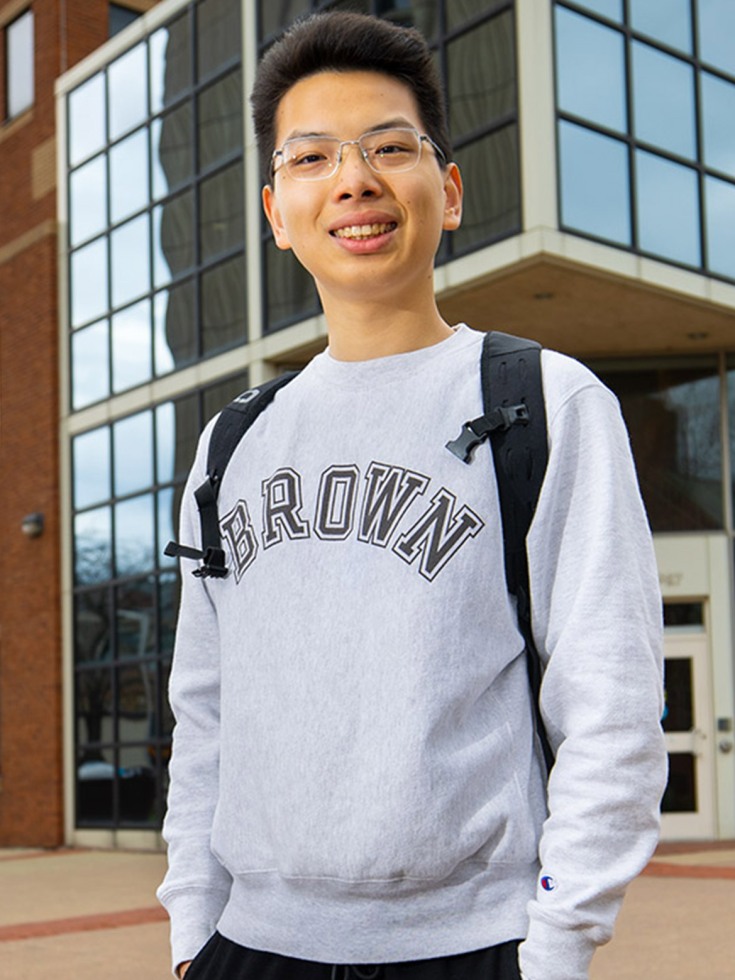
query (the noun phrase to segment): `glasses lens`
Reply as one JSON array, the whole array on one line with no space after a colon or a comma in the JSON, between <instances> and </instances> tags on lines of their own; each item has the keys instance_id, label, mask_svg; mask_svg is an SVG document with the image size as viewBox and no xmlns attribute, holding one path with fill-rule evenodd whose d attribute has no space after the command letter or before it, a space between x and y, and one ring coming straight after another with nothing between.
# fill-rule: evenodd
<instances>
[{"instance_id":1,"label":"glasses lens","mask_svg":"<svg viewBox=\"0 0 735 980\"><path fill-rule=\"evenodd\" d=\"M418 133L410 129L395 129L366 134L360 139L361 148L366 155L369 163L376 172L399 172L413 169L418 163L421 150L421 142Z\"/></svg>"},{"instance_id":2,"label":"glasses lens","mask_svg":"<svg viewBox=\"0 0 735 980\"><path fill-rule=\"evenodd\" d=\"M298 180L320 179L331 175L336 168L339 149L339 141L334 138L305 138L289 141L283 146L284 165L288 170L290 176Z\"/></svg>"}]
</instances>

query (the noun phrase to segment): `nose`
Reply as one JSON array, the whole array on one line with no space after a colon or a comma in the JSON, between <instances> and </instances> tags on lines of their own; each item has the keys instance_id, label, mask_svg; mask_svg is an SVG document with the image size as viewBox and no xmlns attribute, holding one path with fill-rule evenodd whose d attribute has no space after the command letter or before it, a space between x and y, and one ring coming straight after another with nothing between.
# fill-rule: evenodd
<instances>
[{"instance_id":1,"label":"nose","mask_svg":"<svg viewBox=\"0 0 735 980\"><path fill-rule=\"evenodd\" d=\"M342 199L355 196L372 196L380 193L381 185L377 175L367 162L357 140L343 142L340 147L335 189L338 195Z\"/></svg>"}]
</instances>

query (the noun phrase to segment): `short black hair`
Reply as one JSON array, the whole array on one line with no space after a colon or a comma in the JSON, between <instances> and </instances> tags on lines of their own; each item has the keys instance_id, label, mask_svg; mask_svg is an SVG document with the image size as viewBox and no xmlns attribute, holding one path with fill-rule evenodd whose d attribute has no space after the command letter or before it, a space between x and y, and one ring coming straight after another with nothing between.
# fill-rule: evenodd
<instances>
[{"instance_id":1,"label":"short black hair","mask_svg":"<svg viewBox=\"0 0 735 980\"><path fill-rule=\"evenodd\" d=\"M271 157L275 149L276 115L283 96L301 79L322 72L373 71L387 75L404 83L413 92L425 131L441 150L444 160L450 160L452 155L443 90L426 40L416 29L399 26L384 19L362 14L336 11L309 15L294 22L266 53L260 62L251 96L251 102L261 170L264 180L271 181Z\"/></svg>"}]
</instances>

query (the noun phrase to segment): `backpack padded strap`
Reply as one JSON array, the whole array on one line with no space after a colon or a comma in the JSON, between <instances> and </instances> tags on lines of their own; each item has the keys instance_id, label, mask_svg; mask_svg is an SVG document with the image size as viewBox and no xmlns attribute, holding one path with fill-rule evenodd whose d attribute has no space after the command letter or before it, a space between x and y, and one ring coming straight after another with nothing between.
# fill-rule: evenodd
<instances>
[{"instance_id":1,"label":"backpack padded strap","mask_svg":"<svg viewBox=\"0 0 735 980\"><path fill-rule=\"evenodd\" d=\"M507 409L521 405L526 407L524 423L493 428L491 439L502 519L506 581L509 592L515 596L519 628L525 641L526 661L534 708L537 731L548 773L553 765L554 757L541 715L539 700L543 666L532 633L530 588L526 542L548 461L548 439L540 360L541 347L536 342L492 331L484 337L481 361L481 379L485 416L491 419L498 408Z\"/></svg>"},{"instance_id":2,"label":"backpack padded strap","mask_svg":"<svg viewBox=\"0 0 735 980\"><path fill-rule=\"evenodd\" d=\"M526 538L533 516L543 480L548 459L547 432L540 363L540 345L532 341L492 331L484 337L481 361L481 378L485 416L490 419L498 409L509 409L520 404L526 407L525 424L496 427L492 434L491 442L495 464L503 523L506 573L509 591L515 596L527 580Z\"/></svg>"},{"instance_id":3,"label":"backpack padded strap","mask_svg":"<svg viewBox=\"0 0 735 980\"><path fill-rule=\"evenodd\" d=\"M221 539L217 504L222 478L232 455L243 436L258 416L273 400L278 390L294 378L298 372L289 372L245 392L228 404L222 411L215 424L210 438L207 461L207 478L194 493L199 512L201 531L201 550L170 541L165 550L166 555L201 561L201 565L192 572L197 577L225 577L228 573Z\"/></svg>"},{"instance_id":4,"label":"backpack padded strap","mask_svg":"<svg viewBox=\"0 0 735 980\"><path fill-rule=\"evenodd\" d=\"M276 393L296 376L297 372L288 372L238 396L223 409L216 423L211 436L208 450L207 473L213 487L216 499L224 472L235 449L246 432L265 408L274 400Z\"/></svg>"}]
</instances>

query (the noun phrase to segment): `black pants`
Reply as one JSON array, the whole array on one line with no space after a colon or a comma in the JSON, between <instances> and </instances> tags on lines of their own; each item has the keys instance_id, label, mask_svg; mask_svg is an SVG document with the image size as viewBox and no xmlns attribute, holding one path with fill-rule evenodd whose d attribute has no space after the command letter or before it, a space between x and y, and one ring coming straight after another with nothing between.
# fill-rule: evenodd
<instances>
[{"instance_id":1,"label":"black pants","mask_svg":"<svg viewBox=\"0 0 735 980\"><path fill-rule=\"evenodd\" d=\"M368 965L333 965L311 962L245 948L216 933L196 957L186 975L186 980L521 980L517 959L518 940L485 949L441 958L390 964Z\"/></svg>"}]
</instances>

